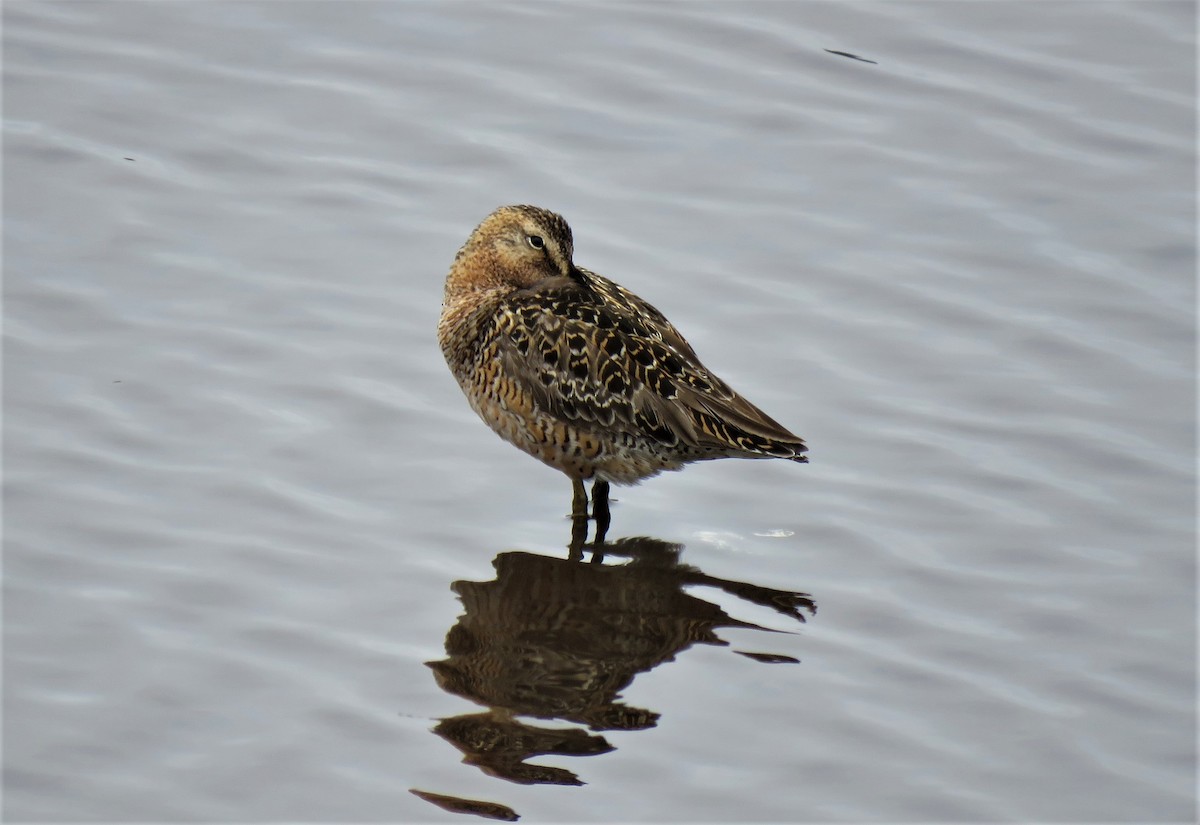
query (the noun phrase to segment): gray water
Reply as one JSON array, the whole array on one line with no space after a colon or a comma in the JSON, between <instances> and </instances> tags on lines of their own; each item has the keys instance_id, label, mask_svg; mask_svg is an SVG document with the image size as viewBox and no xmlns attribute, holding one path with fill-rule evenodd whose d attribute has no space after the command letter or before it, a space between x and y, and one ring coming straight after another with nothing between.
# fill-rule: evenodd
<instances>
[{"instance_id":1,"label":"gray water","mask_svg":"<svg viewBox=\"0 0 1200 825\"><path fill-rule=\"evenodd\" d=\"M532 821L1192 821L1196 815L1195 389L1195 4L1185 3L433 3L4 3L4 817L10 821L471 821L409 791L493 803ZM445 366L434 337L445 269L471 228L497 204L524 202L559 210L574 226L577 259L662 308L716 373L810 443L812 463L714 461L617 491L612 538L650 536L595 565L566 563L568 481L500 441L471 412Z\"/></svg>"}]
</instances>

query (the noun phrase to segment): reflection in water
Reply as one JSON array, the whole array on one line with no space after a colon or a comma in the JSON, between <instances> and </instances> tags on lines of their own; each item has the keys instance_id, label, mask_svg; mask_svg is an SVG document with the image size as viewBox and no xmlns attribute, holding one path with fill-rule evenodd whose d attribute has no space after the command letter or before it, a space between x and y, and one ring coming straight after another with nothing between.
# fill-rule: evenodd
<instances>
[{"instance_id":1,"label":"reflection in water","mask_svg":"<svg viewBox=\"0 0 1200 825\"><path fill-rule=\"evenodd\" d=\"M768 629L730 617L721 607L684 591L689 586L713 587L801 622L817 608L809 595L712 577L678 560L682 546L650 538L627 538L603 545L605 555L628 559L619 565L580 563L575 546L568 560L521 552L502 552L494 561L496 579L486 582L454 582L465 611L446 637L447 659L428 663L442 689L487 707L486 711L444 719L433 731L464 753L464 761L492 775L523 784L583 784L570 770L529 764L526 760L542 754L588 756L609 752L614 747L602 736L581 728L545 727L522 721L520 717L573 722L593 731L638 730L654 727L660 715L653 710L631 707L620 702L620 693L639 674L670 660L694 644L727 645L714 631L724 627ZM798 660L778 654L736 651L759 662L794 663Z\"/></svg>"},{"instance_id":2,"label":"reflection in water","mask_svg":"<svg viewBox=\"0 0 1200 825\"><path fill-rule=\"evenodd\" d=\"M484 802L411 789L411 793L447 811L458 813L468 813L491 819L506 821L517 821L519 817L514 810L507 806L498 803Z\"/></svg>"}]
</instances>

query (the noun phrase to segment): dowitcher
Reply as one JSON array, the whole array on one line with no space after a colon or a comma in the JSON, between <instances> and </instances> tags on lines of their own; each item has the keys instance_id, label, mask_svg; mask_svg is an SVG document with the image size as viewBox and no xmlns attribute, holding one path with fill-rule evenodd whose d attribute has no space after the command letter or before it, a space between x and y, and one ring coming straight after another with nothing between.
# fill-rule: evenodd
<instances>
[{"instance_id":1,"label":"dowitcher","mask_svg":"<svg viewBox=\"0 0 1200 825\"><path fill-rule=\"evenodd\" d=\"M573 517L586 519L588 502L583 480L593 480L592 500L598 543L607 529L609 484L633 484L667 470L676 470L693 461L723 458L782 458L805 463L806 443L737 393L702 364L689 344L661 312L617 283L574 264L572 231L562 216L535 206L503 206L485 218L458 252L447 276L438 333L445 358L475 412L506 441L567 475L573 483Z\"/></svg>"}]
</instances>

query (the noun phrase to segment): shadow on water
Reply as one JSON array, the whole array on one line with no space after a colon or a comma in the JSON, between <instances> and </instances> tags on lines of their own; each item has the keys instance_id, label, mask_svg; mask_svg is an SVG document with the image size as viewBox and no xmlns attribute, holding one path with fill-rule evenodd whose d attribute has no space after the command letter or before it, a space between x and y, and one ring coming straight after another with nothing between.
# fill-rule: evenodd
<instances>
[{"instance_id":1,"label":"shadow on water","mask_svg":"<svg viewBox=\"0 0 1200 825\"><path fill-rule=\"evenodd\" d=\"M810 595L714 577L680 561L682 545L639 536L591 546L593 563L582 563L582 548L573 542L567 559L516 551L500 553L494 560L495 580L483 582L459 581L452 585L465 610L445 637L446 659L427 663L442 690L473 701L487 710L443 719L432 731L461 751L465 762L493 776L521 784L583 785L573 770L529 763L539 755L594 756L615 750L601 732L642 730L654 727L660 715L656 710L627 706L619 695L637 676L671 660L694 644L728 646L715 632L722 627L781 632L731 617L719 606L685 591L685 587L712 587L802 623L817 610ZM518 814L506 806L415 790L415 794L446 810L514 821ZM778 654L737 650L733 651L763 663L797 663L798 659ZM555 720L553 728L539 725L530 720Z\"/></svg>"}]
</instances>

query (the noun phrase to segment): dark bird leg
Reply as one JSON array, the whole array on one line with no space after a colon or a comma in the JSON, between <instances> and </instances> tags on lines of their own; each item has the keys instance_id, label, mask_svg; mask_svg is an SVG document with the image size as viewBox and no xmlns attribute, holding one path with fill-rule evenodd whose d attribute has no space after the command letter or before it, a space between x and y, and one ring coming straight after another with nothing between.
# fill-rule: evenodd
<instances>
[{"instance_id":1,"label":"dark bird leg","mask_svg":"<svg viewBox=\"0 0 1200 825\"><path fill-rule=\"evenodd\" d=\"M570 543L568 546L569 552L568 560L582 560L582 547L586 540L588 527L588 499L583 483L581 479L572 479L573 486L572 517L572 530Z\"/></svg>"},{"instance_id":2,"label":"dark bird leg","mask_svg":"<svg viewBox=\"0 0 1200 825\"><path fill-rule=\"evenodd\" d=\"M610 522L609 491L610 487L609 482L597 480L593 483L592 494L593 516L596 522L596 531L594 543L595 548L592 561L599 563L603 557L603 546Z\"/></svg>"},{"instance_id":3,"label":"dark bird leg","mask_svg":"<svg viewBox=\"0 0 1200 825\"><path fill-rule=\"evenodd\" d=\"M582 558L582 548L587 536L589 516L587 492L581 479L572 479L573 489L572 512L572 533L569 547L569 559L578 560ZM609 502L609 482L595 480L592 489L592 510L590 518L596 521L596 529L592 562L600 563L603 559L603 546L611 520Z\"/></svg>"},{"instance_id":4,"label":"dark bird leg","mask_svg":"<svg viewBox=\"0 0 1200 825\"><path fill-rule=\"evenodd\" d=\"M573 495L571 516L573 519L584 518L586 519L588 515L587 507L588 503L588 498L582 479L572 479L573 489Z\"/></svg>"},{"instance_id":5,"label":"dark bird leg","mask_svg":"<svg viewBox=\"0 0 1200 825\"><path fill-rule=\"evenodd\" d=\"M596 522L596 543L603 543L605 535L610 525L610 518L609 495L610 486L608 482L598 480L593 484L592 493L593 517Z\"/></svg>"}]
</instances>

